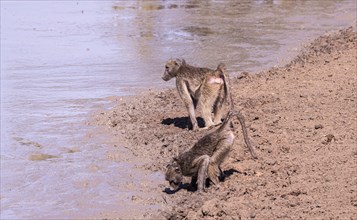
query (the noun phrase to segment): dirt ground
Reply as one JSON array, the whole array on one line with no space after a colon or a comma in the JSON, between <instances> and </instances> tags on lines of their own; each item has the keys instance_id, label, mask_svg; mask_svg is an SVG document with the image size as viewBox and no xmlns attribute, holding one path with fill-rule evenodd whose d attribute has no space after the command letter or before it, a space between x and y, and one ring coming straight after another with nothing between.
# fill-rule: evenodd
<instances>
[{"instance_id":1,"label":"dirt ground","mask_svg":"<svg viewBox=\"0 0 357 220\"><path fill-rule=\"evenodd\" d=\"M355 26L336 32L327 34L315 40L296 57L289 65L258 73L242 73L231 79L231 89L236 107L240 109L245 118L251 140L256 148L259 159L253 160L244 144L240 129L236 129L237 135L233 150L223 165L227 178L216 187L212 186L204 193L192 192L182 189L173 194L162 193L155 201L163 207L158 213L150 213L144 218L180 219L357 219L357 157L356 114L357 108L356 91L357 75L356 65L357 51L356 47L357 39ZM105 129L117 142L122 144L138 158L145 158L145 163L140 168L164 173L166 164L178 153L186 150L209 131L205 130L191 131L187 129L188 123L187 112L175 89L159 91L150 91L134 96L112 98L116 105L113 109L99 112L94 116L94 124ZM163 178L159 186L164 190L168 185ZM235 127L240 128L237 120ZM204 122L200 119L201 127Z\"/></svg>"}]
</instances>

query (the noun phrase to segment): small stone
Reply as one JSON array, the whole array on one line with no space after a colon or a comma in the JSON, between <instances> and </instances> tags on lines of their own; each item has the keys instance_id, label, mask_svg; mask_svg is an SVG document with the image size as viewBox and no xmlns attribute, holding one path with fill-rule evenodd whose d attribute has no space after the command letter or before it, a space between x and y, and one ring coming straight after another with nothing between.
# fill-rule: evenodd
<instances>
[{"instance_id":1,"label":"small stone","mask_svg":"<svg viewBox=\"0 0 357 220\"><path fill-rule=\"evenodd\" d=\"M250 75L248 72L243 72L237 76L237 79L241 79L246 78Z\"/></svg>"},{"instance_id":2,"label":"small stone","mask_svg":"<svg viewBox=\"0 0 357 220\"><path fill-rule=\"evenodd\" d=\"M330 134L329 134L327 135L326 136L327 140L325 141L330 142L333 140L335 140L335 139L334 135Z\"/></svg>"},{"instance_id":3,"label":"small stone","mask_svg":"<svg viewBox=\"0 0 357 220\"><path fill-rule=\"evenodd\" d=\"M323 125L319 124L318 124L313 127L316 129L322 129L323 127Z\"/></svg>"},{"instance_id":4,"label":"small stone","mask_svg":"<svg viewBox=\"0 0 357 220\"><path fill-rule=\"evenodd\" d=\"M322 141L322 144L326 144L325 145L329 143L333 140L336 140L335 136L331 134L329 134L325 136L326 138L326 139Z\"/></svg>"},{"instance_id":5,"label":"small stone","mask_svg":"<svg viewBox=\"0 0 357 220\"><path fill-rule=\"evenodd\" d=\"M58 158L58 156L46 154L39 153L41 154L33 154L29 156L29 160L34 161L40 161L54 158Z\"/></svg>"}]
</instances>

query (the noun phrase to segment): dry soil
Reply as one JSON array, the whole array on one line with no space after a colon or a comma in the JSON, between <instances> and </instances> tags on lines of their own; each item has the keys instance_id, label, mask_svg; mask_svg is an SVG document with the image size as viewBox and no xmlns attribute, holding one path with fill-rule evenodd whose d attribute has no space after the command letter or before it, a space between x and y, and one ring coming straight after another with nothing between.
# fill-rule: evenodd
<instances>
[{"instance_id":1,"label":"dry soil","mask_svg":"<svg viewBox=\"0 0 357 220\"><path fill-rule=\"evenodd\" d=\"M256 148L259 159L253 160L244 144L240 129L236 129L237 135L233 150L223 165L223 169L228 176L217 187L210 186L205 194L182 189L173 194L162 193L154 200L163 208L157 213L148 213L142 218L188 219L357 219L357 194L356 103L356 73L356 30L355 26L325 35L313 41L288 65L259 73L242 73L231 79L231 90L235 104L245 117L250 137ZM148 91L136 96L114 98L116 105L113 109L100 111L94 117L93 123L104 129L115 140L133 153L139 160L146 158L140 168L164 173L166 164L178 153L187 150L201 137L207 134L208 130L191 131L187 129L189 123L186 110L175 89L159 91ZM168 185L163 178L159 186L163 191ZM124 160L126 155L121 155L116 160ZM204 122L199 118L201 126Z\"/></svg>"}]
</instances>

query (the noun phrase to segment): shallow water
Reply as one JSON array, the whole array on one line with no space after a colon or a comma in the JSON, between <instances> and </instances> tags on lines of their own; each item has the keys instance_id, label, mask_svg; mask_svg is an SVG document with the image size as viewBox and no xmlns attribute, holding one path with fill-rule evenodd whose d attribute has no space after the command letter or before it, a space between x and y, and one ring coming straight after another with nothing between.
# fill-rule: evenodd
<instances>
[{"instance_id":1,"label":"shallow water","mask_svg":"<svg viewBox=\"0 0 357 220\"><path fill-rule=\"evenodd\" d=\"M110 149L104 134L96 135L96 131L85 124L89 113L99 108L110 108L110 101L106 97L133 94L141 89L173 86L173 82L165 83L160 78L165 60L174 57L184 58L191 64L213 68L220 62L225 62L232 75L242 71L259 71L278 64L283 64L295 55L303 43L331 30L335 30L352 24L356 16L356 1L273 1L208 1L203 3L187 1L1 1L1 198L1 219L89 218L110 213L119 217L128 217L133 210L149 211L159 207L154 204L133 202L132 197L148 199L161 191L156 186L161 175L137 171L134 165L126 161L118 162L110 158ZM123 153L130 161L131 154L123 149ZM137 190L144 184L148 190L144 191Z\"/></svg>"}]
</instances>

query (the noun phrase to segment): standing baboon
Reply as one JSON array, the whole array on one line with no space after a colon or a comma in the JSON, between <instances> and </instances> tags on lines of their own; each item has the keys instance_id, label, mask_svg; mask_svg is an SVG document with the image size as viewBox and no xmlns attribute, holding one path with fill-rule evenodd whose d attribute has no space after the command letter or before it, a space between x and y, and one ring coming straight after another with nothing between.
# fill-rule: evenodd
<instances>
[{"instance_id":1,"label":"standing baboon","mask_svg":"<svg viewBox=\"0 0 357 220\"><path fill-rule=\"evenodd\" d=\"M218 184L218 177L221 171L220 166L230 151L234 141L235 136L231 127L231 121L233 116L237 116L240 122L243 118L239 111L229 111L223 124L214 131L206 135L202 138L189 150L174 158L168 166L167 164L167 171L164 178L169 181L170 185L174 190L178 189L183 178L183 176L191 176L192 178L191 184L195 184L196 179L199 192L205 188L205 182L208 177L214 184ZM253 157L257 158L254 150L250 144L249 140L245 141ZM242 129L246 131L245 125L241 123Z\"/></svg>"},{"instance_id":2,"label":"standing baboon","mask_svg":"<svg viewBox=\"0 0 357 220\"><path fill-rule=\"evenodd\" d=\"M175 77L176 77L176 85L178 92L188 111L193 130L198 129L198 126L195 114L196 105L200 105L202 110L202 116L205 122L205 127L209 127L221 123L222 106L225 101L227 101L228 88L227 81L229 78L226 72L226 69L224 63L219 65L216 70L205 68L194 67L186 64L185 60L176 59L167 61L165 65L165 71L162 78L165 82ZM212 121L212 110L215 118Z\"/></svg>"}]
</instances>

